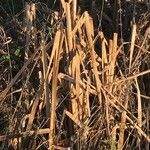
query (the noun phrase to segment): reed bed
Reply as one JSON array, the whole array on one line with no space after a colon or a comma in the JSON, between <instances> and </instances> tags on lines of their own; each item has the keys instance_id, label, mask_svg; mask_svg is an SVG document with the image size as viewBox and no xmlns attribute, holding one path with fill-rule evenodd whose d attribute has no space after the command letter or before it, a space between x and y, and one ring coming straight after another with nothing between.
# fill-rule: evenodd
<instances>
[{"instance_id":1,"label":"reed bed","mask_svg":"<svg viewBox=\"0 0 150 150\"><path fill-rule=\"evenodd\" d=\"M26 3L26 8L22 14L26 14L23 23L22 32L23 40L22 47L17 51L10 52L13 46L11 37L8 37L3 26L1 26L0 31L1 36L0 39L1 45L0 49L1 61L0 65L1 71L0 99L1 121L2 126L0 129L0 145L1 149L35 149L68 150L75 149L79 150L96 149L100 150L105 149L115 150L128 149L149 149L150 145L149 123L150 105L150 90L149 81L150 70L149 66L150 62L149 39L150 34L149 29L149 13L145 13L144 16L138 23L134 22L131 26L131 36L127 42L122 40L119 31L114 33L109 38L103 30L99 30L95 24L93 16L87 10L80 14L77 10L77 1L73 0L67 1L61 0L61 9L52 12L47 12L45 6L38 3ZM49 25L44 21L38 25L38 19L41 17L39 12L45 10L49 15ZM14 58L14 54L21 61L17 62ZM20 63L18 69L14 68Z\"/></svg>"}]
</instances>

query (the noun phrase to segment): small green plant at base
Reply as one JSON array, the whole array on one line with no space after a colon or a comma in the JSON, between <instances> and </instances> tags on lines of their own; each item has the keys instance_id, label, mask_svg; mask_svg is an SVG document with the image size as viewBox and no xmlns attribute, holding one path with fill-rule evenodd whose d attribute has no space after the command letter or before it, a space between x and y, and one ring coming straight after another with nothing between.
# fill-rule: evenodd
<instances>
[{"instance_id":1,"label":"small green plant at base","mask_svg":"<svg viewBox=\"0 0 150 150\"><path fill-rule=\"evenodd\" d=\"M21 50L19 46L18 48L14 50L15 52L15 56L17 57L21 57Z\"/></svg>"},{"instance_id":2,"label":"small green plant at base","mask_svg":"<svg viewBox=\"0 0 150 150\"><path fill-rule=\"evenodd\" d=\"M0 62L5 61L10 61L10 56L8 55L3 55L2 57L1 55Z\"/></svg>"}]
</instances>

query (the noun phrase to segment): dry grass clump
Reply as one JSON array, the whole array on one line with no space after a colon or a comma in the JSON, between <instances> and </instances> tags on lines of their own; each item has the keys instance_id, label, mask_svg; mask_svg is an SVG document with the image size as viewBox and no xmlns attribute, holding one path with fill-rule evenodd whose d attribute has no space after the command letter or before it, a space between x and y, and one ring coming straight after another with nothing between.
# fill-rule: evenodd
<instances>
[{"instance_id":1,"label":"dry grass clump","mask_svg":"<svg viewBox=\"0 0 150 150\"><path fill-rule=\"evenodd\" d=\"M16 30L20 32L18 39L23 42L16 48L17 41L13 41L12 36L8 37L4 27L0 28L0 50L1 59L0 66L1 70L0 101L0 109L2 114L8 114L1 118L9 123L4 127L0 128L0 133L1 149L5 149L9 148L16 149L58 149L62 150L73 149L100 149L98 150L106 149L117 150L126 149L149 149L150 138L149 133L149 119L150 105L149 101L150 97L149 74L150 76L149 59L149 38L150 34L149 29L149 13L144 13L145 16L140 18L144 24L132 22L130 35L127 42L123 41L120 29L116 32L106 33L102 30L98 30L93 16L88 11L84 11L82 14L77 11L77 0L71 0L67 2L61 0L61 10L51 11L41 3L25 3L24 18L22 25ZM114 19L108 18L108 14L104 14L104 24L109 20L117 27L119 22L115 17ZM118 5L114 4L114 8L118 9ZM107 30L107 26L102 28Z\"/></svg>"}]
</instances>

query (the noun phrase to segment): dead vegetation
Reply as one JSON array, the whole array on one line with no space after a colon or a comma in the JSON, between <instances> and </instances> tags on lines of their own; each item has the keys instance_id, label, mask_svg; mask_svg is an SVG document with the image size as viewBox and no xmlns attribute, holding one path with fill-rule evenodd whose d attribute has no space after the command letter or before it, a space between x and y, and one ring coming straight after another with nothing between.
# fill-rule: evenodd
<instances>
[{"instance_id":1,"label":"dead vegetation","mask_svg":"<svg viewBox=\"0 0 150 150\"><path fill-rule=\"evenodd\" d=\"M1 118L0 125L0 133L1 149L50 149L63 150L74 149L81 150L93 149L97 150L108 149L112 150L131 149L144 149L149 150L150 145L150 117L149 119L150 111L150 46L150 14L145 5L141 4L116 1L115 3L103 2L98 9L92 2L92 9L85 4L78 10L79 3L75 0L66 1L62 0L60 2L59 9L49 9L45 3L41 3L26 2L23 10L16 15L8 22L3 23L0 28L0 114ZM111 14L112 9L117 10ZM135 14L138 9L140 14ZM132 10L131 14L126 13Z\"/></svg>"}]
</instances>

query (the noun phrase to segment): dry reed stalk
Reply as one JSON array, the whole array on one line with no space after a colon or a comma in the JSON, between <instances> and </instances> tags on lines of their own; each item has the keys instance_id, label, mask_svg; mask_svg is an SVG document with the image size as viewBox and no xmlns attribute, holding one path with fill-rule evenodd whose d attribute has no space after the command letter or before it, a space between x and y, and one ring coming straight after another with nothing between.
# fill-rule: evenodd
<instances>
[{"instance_id":1,"label":"dry reed stalk","mask_svg":"<svg viewBox=\"0 0 150 150\"><path fill-rule=\"evenodd\" d=\"M78 106L78 100L79 100L77 96L80 96L78 95L77 94L76 87L72 84L70 84L70 87L72 91L71 98L71 100L72 104L71 102L72 108L72 112L74 116L78 118L79 117ZM71 68L71 72L72 76L75 81L75 85L77 85L78 85L78 83L76 84L76 80L75 77L76 79L75 73L76 75L75 67L76 63L75 65L75 56L72 61Z\"/></svg>"},{"instance_id":2,"label":"dry reed stalk","mask_svg":"<svg viewBox=\"0 0 150 150\"><path fill-rule=\"evenodd\" d=\"M118 34L116 33L114 33L113 38L113 44L112 44L110 40L110 44L111 44L113 45L109 45L111 46L109 52L113 52L110 54L108 55L111 55L110 61L109 76L110 79L108 80L112 83L114 79L114 75L115 67L116 59L117 45ZM111 89L112 91L112 87L111 85Z\"/></svg>"},{"instance_id":3,"label":"dry reed stalk","mask_svg":"<svg viewBox=\"0 0 150 150\"><path fill-rule=\"evenodd\" d=\"M92 27L94 26L92 25L91 24L90 17L88 13L86 12L84 13L86 22L85 20L86 31L88 40L88 42L90 51L91 59L93 61L91 61L93 69L93 73L95 77L96 84L96 88L99 102L100 105L102 105L101 92L101 82L99 78L99 75L98 70L96 66L96 57L94 49L93 40L93 35L94 35L93 31L94 31Z\"/></svg>"},{"instance_id":4,"label":"dry reed stalk","mask_svg":"<svg viewBox=\"0 0 150 150\"><path fill-rule=\"evenodd\" d=\"M120 130L119 137L118 146L118 150L119 150L123 149L124 137L125 128L126 124L126 111L123 111L121 117ZM130 97L127 96L125 104L125 108L127 109L128 103L128 98Z\"/></svg>"},{"instance_id":5,"label":"dry reed stalk","mask_svg":"<svg viewBox=\"0 0 150 150\"><path fill-rule=\"evenodd\" d=\"M55 130L56 114L57 98L57 85L58 73L59 65L60 51L61 51L64 39L64 37L62 33L60 32L62 31L57 31L55 38L57 39L56 45L57 45L54 57L53 71L52 82L52 95L51 106L50 121L50 131L51 131L49 135L49 147L50 149L54 149L53 144L54 146L54 141L53 137L54 139Z\"/></svg>"},{"instance_id":6,"label":"dry reed stalk","mask_svg":"<svg viewBox=\"0 0 150 150\"><path fill-rule=\"evenodd\" d=\"M109 43L109 53L108 51L109 55L109 64L111 61L113 50L113 42L110 38Z\"/></svg>"},{"instance_id":7,"label":"dry reed stalk","mask_svg":"<svg viewBox=\"0 0 150 150\"><path fill-rule=\"evenodd\" d=\"M108 64L107 52L106 48L106 44L107 42L103 34L103 32L99 32L100 39L102 47L102 70L105 69L105 68ZM108 71L103 74L102 75L102 79L103 81L101 82L106 83L107 83L107 79L109 76L108 72L109 73Z\"/></svg>"},{"instance_id":8,"label":"dry reed stalk","mask_svg":"<svg viewBox=\"0 0 150 150\"><path fill-rule=\"evenodd\" d=\"M138 105L138 118L137 123L140 128L142 127L142 106L141 98L140 94L141 96L140 92L141 94L139 86L137 79L138 78L135 78L135 82L137 91L137 95ZM138 132L139 136L137 145L139 145L141 134L139 133Z\"/></svg>"},{"instance_id":9,"label":"dry reed stalk","mask_svg":"<svg viewBox=\"0 0 150 150\"><path fill-rule=\"evenodd\" d=\"M26 38L25 53L25 60L28 60L29 56L28 57L29 53L29 46L31 45L31 41L32 41L32 45L34 49L35 48L36 40L36 29L35 25L36 26L35 22L36 16L36 10L35 3L28 4L30 3L26 2L25 4L26 6L26 10L25 23L26 27L25 28L26 34Z\"/></svg>"},{"instance_id":10,"label":"dry reed stalk","mask_svg":"<svg viewBox=\"0 0 150 150\"><path fill-rule=\"evenodd\" d=\"M109 53L108 51L109 57L109 62L110 66L111 66L112 61L113 47L113 41L111 40L109 40ZM110 67L109 68L109 74L108 79L108 83L111 83L112 82L111 79L112 81L111 76L111 67Z\"/></svg>"},{"instance_id":11,"label":"dry reed stalk","mask_svg":"<svg viewBox=\"0 0 150 150\"><path fill-rule=\"evenodd\" d=\"M132 31L131 43L130 52L129 66L129 71L130 71L132 63L133 55L135 42L136 34L136 24L133 24Z\"/></svg>"},{"instance_id":12,"label":"dry reed stalk","mask_svg":"<svg viewBox=\"0 0 150 150\"><path fill-rule=\"evenodd\" d=\"M66 32L68 31L65 31L65 36L64 34L65 38L65 51L68 62L67 65L68 68L70 62L69 61L70 57L69 59L69 50L67 38L67 33Z\"/></svg>"},{"instance_id":13,"label":"dry reed stalk","mask_svg":"<svg viewBox=\"0 0 150 150\"><path fill-rule=\"evenodd\" d=\"M42 52L42 62L43 62L43 74L42 74L42 71L37 72L39 73L39 80L40 80L40 84L42 84L42 81L43 81L43 74L44 74L44 77L45 77L45 85L44 85L46 90L47 89L48 90L47 85L48 83L50 83L51 80L51 77L52 77L52 70L54 69L52 68L51 71L49 71L50 70L51 64L53 59L54 51L52 50L52 53L49 61L49 65L47 64L47 60L46 60L48 56L46 52L50 49L50 47L53 45L54 42L54 40L52 40L48 44L45 45L45 43L41 42L41 47L40 47ZM48 96L48 93L45 91L45 95L47 95ZM49 110L48 110L48 105L47 105L47 111L46 112L48 112ZM48 97L47 98L45 98L45 100L47 99L48 100ZM47 101L45 101L47 103ZM44 41L44 38L43 38ZM45 113L48 114L48 113ZM45 46L43 47L43 46ZM49 73L49 72L51 72ZM43 44L42 44L43 43ZM55 49L54 49L55 50ZM46 74L45 73L46 73ZM44 98L43 98L44 99Z\"/></svg>"},{"instance_id":14,"label":"dry reed stalk","mask_svg":"<svg viewBox=\"0 0 150 150\"><path fill-rule=\"evenodd\" d=\"M73 15L73 21L77 20L76 19L76 17L77 13L76 15L77 11L77 0L72 0L73 10L72 9Z\"/></svg>"},{"instance_id":15,"label":"dry reed stalk","mask_svg":"<svg viewBox=\"0 0 150 150\"><path fill-rule=\"evenodd\" d=\"M25 19L25 27L26 37L25 52L25 60L28 60L29 56L28 57L29 53L28 55L29 51L30 41L30 33L32 24L31 20L32 16L30 14L30 6L26 1L25 6L26 10L25 8L26 12Z\"/></svg>"},{"instance_id":16,"label":"dry reed stalk","mask_svg":"<svg viewBox=\"0 0 150 150\"><path fill-rule=\"evenodd\" d=\"M84 104L82 107L83 107L83 114L85 115L82 115L86 118L90 117L90 105L89 101L90 87L89 85L90 83L90 79L87 73L87 70L85 69L84 62L83 62L86 57L86 55L82 50L81 45L77 45L77 47L79 55L79 60L81 63L83 70L82 75L84 71L84 73L86 78L88 83L89 83L89 84L83 84L83 81L82 84L84 87L82 88L80 87L82 91L82 100ZM87 98L84 98L85 97Z\"/></svg>"},{"instance_id":17,"label":"dry reed stalk","mask_svg":"<svg viewBox=\"0 0 150 150\"><path fill-rule=\"evenodd\" d=\"M46 105L46 117L49 118L50 109L50 105L49 96L50 98L49 94L48 79L47 80L46 74L48 69L47 54L45 48L44 50L45 42L45 36L43 32L41 36L42 37L41 41L41 45L42 57L41 55L43 69L43 73L44 87L44 102Z\"/></svg>"},{"instance_id":18,"label":"dry reed stalk","mask_svg":"<svg viewBox=\"0 0 150 150\"><path fill-rule=\"evenodd\" d=\"M75 79L76 79L75 83L77 84L75 84L76 90L76 94L78 101L78 109L79 113L78 111L79 120L83 120L83 119L87 118L87 117L89 113L88 111L90 110L86 108L89 108L86 105L86 103L84 99L85 92L84 88L85 89L87 88L85 87L82 88L80 85L82 79L80 77L81 71L79 70L81 70L80 66L84 67L83 68L84 71L85 69L85 67L83 61L84 57L85 57L86 57L85 53L84 53L80 44L76 44L76 57L75 55L76 61L75 59L76 67L76 75ZM83 55L85 56L83 57L82 57ZM80 32L81 34L81 31ZM87 75L86 76L87 78Z\"/></svg>"},{"instance_id":19,"label":"dry reed stalk","mask_svg":"<svg viewBox=\"0 0 150 150\"><path fill-rule=\"evenodd\" d=\"M9 135L0 135L0 141L3 141L7 140L21 137L25 137L35 135L40 135L47 134L51 131L50 130L49 128L44 128L46 129L39 129L35 131L32 130L32 131L21 132L21 133Z\"/></svg>"},{"instance_id":20,"label":"dry reed stalk","mask_svg":"<svg viewBox=\"0 0 150 150\"><path fill-rule=\"evenodd\" d=\"M31 37L33 49L35 49L36 43L36 20L35 22L36 18L36 8L35 3L31 3L30 11L31 17L31 19L30 19L32 23L31 32Z\"/></svg>"},{"instance_id":21,"label":"dry reed stalk","mask_svg":"<svg viewBox=\"0 0 150 150\"><path fill-rule=\"evenodd\" d=\"M53 68L54 67L52 67L49 73L47 79L48 77L48 83L50 83L52 78Z\"/></svg>"},{"instance_id":22,"label":"dry reed stalk","mask_svg":"<svg viewBox=\"0 0 150 150\"><path fill-rule=\"evenodd\" d=\"M90 106L90 97L89 99L90 93L90 86L89 86L90 82L90 78L88 77L87 76L87 81L89 84L86 85L86 92L85 93L86 97L85 106L86 104L85 109L86 107L85 111L86 109L86 115L88 119L91 115Z\"/></svg>"},{"instance_id":23,"label":"dry reed stalk","mask_svg":"<svg viewBox=\"0 0 150 150\"><path fill-rule=\"evenodd\" d=\"M147 135L149 135L150 127L150 120L149 115L150 117L150 113L149 109L147 109L146 114L146 120L147 126L146 127L147 131ZM149 150L150 142L147 142L146 145L146 150ZM150 104L148 104L148 108L150 108Z\"/></svg>"},{"instance_id":24,"label":"dry reed stalk","mask_svg":"<svg viewBox=\"0 0 150 150\"><path fill-rule=\"evenodd\" d=\"M72 35L72 22L71 15L70 4L68 3L66 3L66 11L67 27L67 41L69 52L69 53L75 53L75 51L73 51L73 41L74 37ZM70 84L70 88L72 92L71 94L72 100L71 99L72 112L75 117L78 117L78 107L76 93L76 89L74 85L72 84ZM75 73L76 75L76 57L70 56L72 55L70 54L69 59L71 59L71 57L73 57L68 69L69 69L69 73L76 81L75 77L76 77ZM75 40L74 41L75 43ZM75 50L75 47L74 48Z\"/></svg>"},{"instance_id":25,"label":"dry reed stalk","mask_svg":"<svg viewBox=\"0 0 150 150\"><path fill-rule=\"evenodd\" d=\"M76 50L75 55L72 60L71 67L71 72L73 79L74 77L75 83L76 84L72 85L72 90L74 98L72 100L72 109L73 115L79 119L80 120L81 120L83 115L84 115L83 112L83 107L84 109L83 102L83 92L81 87L80 89L80 79L81 81L80 76L80 60L78 52Z\"/></svg>"},{"instance_id":26,"label":"dry reed stalk","mask_svg":"<svg viewBox=\"0 0 150 150\"><path fill-rule=\"evenodd\" d=\"M107 96L106 92L103 92L103 93L105 100L105 114L106 118L107 130L107 134L110 135L110 123L109 110L109 104L110 106L109 101L110 101L108 96Z\"/></svg>"},{"instance_id":27,"label":"dry reed stalk","mask_svg":"<svg viewBox=\"0 0 150 150\"><path fill-rule=\"evenodd\" d=\"M150 100L150 97L142 94L140 94L140 97L145 99L146 100ZM138 94L134 92L132 93L135 94L137 97Z\"/></svg>"},{"instance_id":28,"label":"dry reed stalk","mask_svg":"<svg viewBox=\"0 0 150 150\"><path fill-rule=\"evenodd\" d=\"M104 69L104 68L108 62L107 56L106 43L107 42L103 34L103 32L101 32L99 33L102 46L102 69Z\"/></svg>"},{"instance_id":29,"label":"dry reed stalk","mask_svg":"<svg viewBox=\"0 0 150 150\"><path fill-rule=\"evenodd\" d=\"M54 43L53 46L51 54L49 61L49 62L46 72L46 78L45 76L46 80L51 74L50 72L52 72L52 66L51 66L54 59L54 56L56 52L58 45L57 44L58 38L56 35L53 42ZM50 69L51 69L51 70L50 71Z\"/></svg>"},{"instance_id":30,"label":"dry reed stalk","mask_svg":"<svg viewBox=\"0 0 150 150\"><path fill-rule=\"evenodd\" d=\"M79 108L78 106L79 102L79 98L80 88L78 89L76 88L80 86L79 85L80 80L77 79L81 77L79 77L78 78L78 73L79 75L80 76L80 74L76 71L79 71L79 69L77 70L78 65L79 67L77 60L78 59L76 55L74 56L73 57L71 63L69 66L70 73L73 78L75 82L75 84L71 84L70 82L70 88L72 92L71 94L71 98L72 112L75 117L79 119L78 116L79 118Z\"/></svg>"},{"instance_id":31,"label":"dry reed stalk","mask_svg":"<svg viewBox=\"0 0 150 150\"><path fill-rule=\"evenodd\" d=\"M28 121L26 129L26 131L30 131L32 128L32 126L34 119L36 113L39 105L40 97L42 93L42 87L37 93L36 97L33 103L31 111L29 115Z\"/></svg>"},{"instance_id":32,"label":"dry reed stalk","mask_svg":"<svg viewBox=\"0 0 150 150\"><path fill-rule=\"evenodd\" d=\"M65 13L66 13L66 5L65 0L60 0Z\"/></svg>"},{"instance_id":33,"label":"dry reed stalk","mask_svg":"<svg viewBox=\"0 0 150 150\"><path fill-rule=\"evenodd\" d=\"M81 65L79 55L77 51L76 50L76 55L74 61L75 65L74 63L75 67L75 86L76 98L78 105L78 116L79 120L82 120L84 115L83 112L84 114L83 109L84 111L84 106L83 103L84 105L83 98L83 92L81 88L80 87L80 79L81 81L80 76L80 63Z\"/></svg>"},{"instance_id":34,"label":"dry reed stalk","mask_svg":"<svg viewBox=\"0 0 150 150\"><path fill-rule=\"evenodd\" d=\"M114 82L114 74L113 76L115 69L115 62L117 66L117 60L116 62L117 58L117 57L119 53L122 49L124 45L125 44L121 44L119 48L117 48L117 35L118 37L117 33L114 33L114 37L113 41L111 40L109 40L109 53L108 51L109 56L108 60L109 64L109 71L108 80L107 78L108 83L110 83ZM121 75L123 75L121 70L119 69ZM112 89L112 86L109 88Z\"/></svg>"},{"instance_id":35,"label":"dry reed stalk","mask_svg":"<svg viewBox=\"0 0 150 150\"><path fill-rule=\"evenodd\" d=\"M70 5L69 3L66 3L66 13L67 27L67 39L68 43L69 51L71 51L73 47L72 38L72 22L71 18Z\"/></svg>"}]
</instances>

